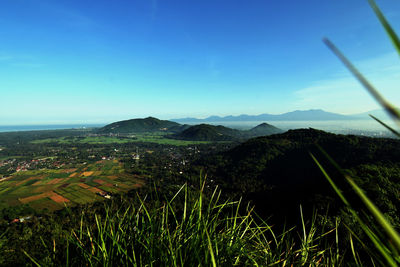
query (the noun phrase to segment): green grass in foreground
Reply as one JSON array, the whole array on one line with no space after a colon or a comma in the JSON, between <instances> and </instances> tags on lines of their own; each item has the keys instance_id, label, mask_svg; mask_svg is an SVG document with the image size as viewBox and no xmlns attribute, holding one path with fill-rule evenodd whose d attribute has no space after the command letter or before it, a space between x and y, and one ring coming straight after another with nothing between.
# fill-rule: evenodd
<instances>
[{"instance_id":1,"label":"green grass in foreground","mask_svg":"<svg viewBox=\"0 0 400 267\"><path fill-rule=\"evenodd\" d=\"M294 265L298 266L339 265L343 259L334 240L337 227L328 230L320 229L313 223L303 223L303 229L297 232L293 229L274 232L270 226L254 214L251 207L243 207L241 201L220 201L220 192L216 187L210 198L205 199L203 195L204 182L199 190L194 190L186 185L182 186L174 196L168 200L161 200L154 195L144 199L137 197L136 201L128 200L117 200L104 206L104 211L86 215L82 211L79 224L67 234L68 243L67 248L62 250L64 262L59 264L69 266L216 266L287 266ZM49 255L24 253L36 265L51 264L59 258L50 250L58 244L48 244L43 243L49 250Z\"/></svg>"}]
</instances>

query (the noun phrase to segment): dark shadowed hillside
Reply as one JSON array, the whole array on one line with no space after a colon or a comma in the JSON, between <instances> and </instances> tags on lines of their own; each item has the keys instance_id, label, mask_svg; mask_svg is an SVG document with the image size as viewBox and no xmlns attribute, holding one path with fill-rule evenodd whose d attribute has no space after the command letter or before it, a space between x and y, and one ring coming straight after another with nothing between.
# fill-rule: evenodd
<instances>
[{"instance_id":1,"label":"dark shadowed hillside","mask_svg":"<svg viewBox=\"0 0 400 267\"><path fill-rule=\"evenodd\" d=\"M317 146L321 147L345 169L353 176L357 183L368 190L373 200L384 210L389 214L397 214L397 207L400 207L400 175L399 171L400 153L400 141L393 139L382 139L354 136L336 135L313 129L301 129L299 130L291 130L286 133L251 139L227 152L221 153L217 156L204 159L200 164L207 167L207 172L210 177L233 195L243 195L247 198L256 202L256 206L263 210L272 211L276 214L292 214L288 211L298 212L299 204L314 206L325 211L329 205L332 212L341 206L341 201L331 201L338 198L309 155L311 151L346 192L350 190L340 174L329 162Z\"/></svg>"},{"instance_id":2,"label":"dark shadowed hillside","mask_svg":"<svg viewBox=\"0 0 400 267\"><path fill-rule=\"evenodd\" d=\"M283 131L274 126L266 123L263 123L249 130L244 131L242 130L232 129L221 125L217 126L206 124L201 124L192 126L179 133L170 137L172 138L184 140L209 141L224 141L243 140L254 137L263 136L279 133Z\"/></svg>"},{"instance_id":3,"label":"dark shadowed hillside","mask_svg":"<svg viewBox=\"0 0 400 267\"><path fill-rule=\"evenodd\" d=\"M184 140L209 141L228 141L240 138L243 135L241 131L222 126L217 126L205 124L198 125L192 126L187 129L171 137L173 138Z\"/></svg>"}]
</instances>

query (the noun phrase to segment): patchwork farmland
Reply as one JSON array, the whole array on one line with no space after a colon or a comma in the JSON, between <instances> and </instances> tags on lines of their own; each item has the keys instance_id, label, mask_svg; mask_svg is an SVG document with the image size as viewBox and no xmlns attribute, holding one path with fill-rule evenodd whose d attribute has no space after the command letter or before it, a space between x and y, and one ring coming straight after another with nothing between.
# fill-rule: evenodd
<instances>
[{"instance_id":1,"label":"patchwork farmland","mask_svg":"<svg viewBox=\"0 0 400 267\"><path fill-rule=\"evenodd\" d=\"M126 192L130 190L141 186L144 182L140 177L129 174L124 171L123 165L116 160L103 160L90 164L83 164L71 169L50 169L19 172L0 182L0 208L25 204L38 211L46 209L51 211L63 208L65 205L70 206L91 202L104 200L104 196L112 194Z\"/></svg>"}]
</instances>

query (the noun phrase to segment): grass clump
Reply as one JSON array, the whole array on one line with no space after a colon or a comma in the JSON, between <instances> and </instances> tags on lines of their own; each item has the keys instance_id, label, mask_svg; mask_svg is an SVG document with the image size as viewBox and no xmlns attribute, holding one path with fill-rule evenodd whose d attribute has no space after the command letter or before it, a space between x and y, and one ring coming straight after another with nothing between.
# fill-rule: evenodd
<instances>
[{"instance_id":1,"label":"grass clump","mask_svg":"<svg viewBox=\"0 0 400 267\"><path fill-rule=\"evenodd\" d=\"M221 201L221 192L216 188L206 199L204 195L204 182L199 190L194 190L184 184L170 200L161 200L157 195L149 196L143 199L138 196L136 202L124 200L105 205L104 212L89 216L82 214L80 228L70 231L67 260L66 265L105 266L256 266L313 265L338 265L343 259L343 255L339 254L337 244L334 237L337 228L327 230L318 228L314 222L304 222L301 233L292 228L288 230L282 229L279 234L275 233L269 225L255 214L249 205L245 205L240 201Z\"/></svg>"}]
</instances>

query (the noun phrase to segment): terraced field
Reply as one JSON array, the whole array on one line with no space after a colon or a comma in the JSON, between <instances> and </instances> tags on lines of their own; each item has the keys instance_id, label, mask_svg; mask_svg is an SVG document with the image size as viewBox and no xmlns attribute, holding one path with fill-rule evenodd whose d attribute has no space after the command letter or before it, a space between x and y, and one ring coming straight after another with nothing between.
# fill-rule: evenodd
<instances>
[{"instance_id":1,"label":"terraced field","mask_svg":"<svg viewBox=\"0 0 400 267\"><path fill-rule=\"evenodd\" d=\"M0 208L23 204L27 204L39 212L44 209L55 210L63 208L65 205L69 206L102 200L106 199L101 194L126 192L131 189L139 187L143 184L143 179L137 176L133 176L125 172L121 163L116 160L104 160L91 164L83 164L74 168L53 170L53 169L19 172L0 182Z\"/></svg>"}]
</instances>

